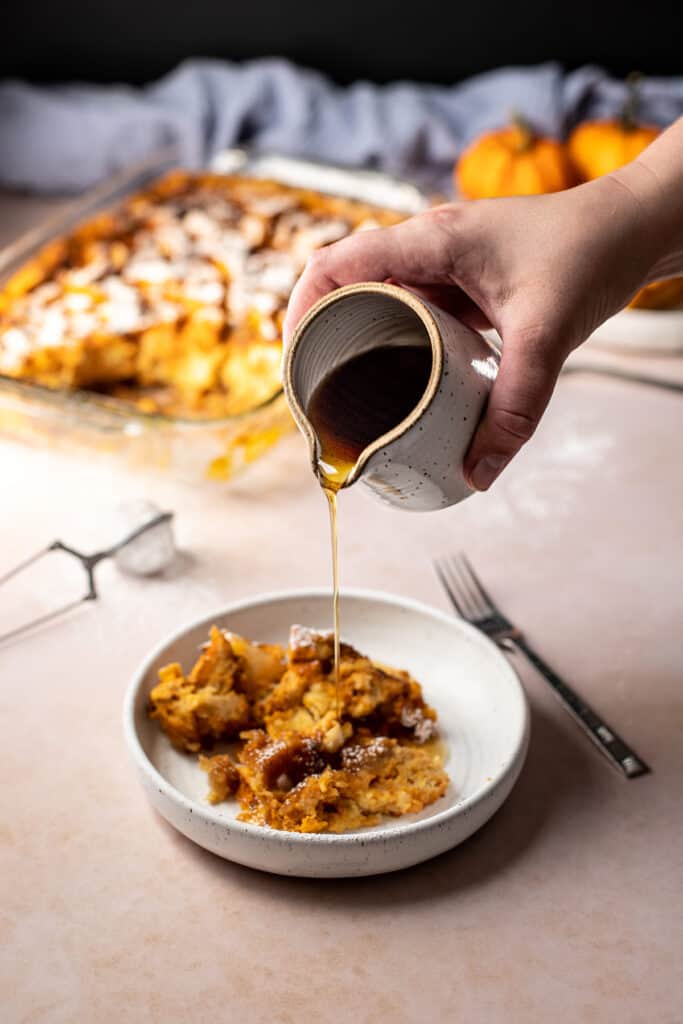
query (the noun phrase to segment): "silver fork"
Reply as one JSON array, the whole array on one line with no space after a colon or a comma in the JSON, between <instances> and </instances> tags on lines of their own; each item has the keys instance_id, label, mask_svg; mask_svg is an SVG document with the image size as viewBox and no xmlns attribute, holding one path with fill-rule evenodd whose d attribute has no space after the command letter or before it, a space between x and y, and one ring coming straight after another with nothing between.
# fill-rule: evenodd
<instances>
[{"instance_id":1,"label":"silver fork","mask_svg":"<svg viewBox=\"0 0 683 1024\"><path fill-rule=\"evenodd\" d=\"M454 607L460 616L473 625L504 649L518 649L550 685L554 693L608 760L629 779L648 773L651 769L616 732L566 683L560 678L528 644L521 633L494 604L465 556L458 554L435 561L435 569Z\"/></svg>"}]
</instances>

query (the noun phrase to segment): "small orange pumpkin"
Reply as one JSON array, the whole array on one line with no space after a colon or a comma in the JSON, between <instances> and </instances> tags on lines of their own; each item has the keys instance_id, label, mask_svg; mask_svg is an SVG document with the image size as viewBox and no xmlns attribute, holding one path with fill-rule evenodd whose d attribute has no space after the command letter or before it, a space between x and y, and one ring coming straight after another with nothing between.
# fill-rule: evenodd
<instances>
[{"instance_id":1,"label":"small orange pumpkin","mask_svg":"<svg viewBox=\"0 0 683 1024\"><path fill-rule=\"evenodd\" d=\"M567 146L570 158L580 178L586 181L608 174L634 159L656 138L660 131L657 127L639 123L638 112L640 104L639 87L641 76L637 73L632 73L627 80L629 92L620 116L613 119L583 122L576 127L568 139Z\"/></svg>"},{"instance_id":2,"label":"small orange pumpkin","mask_svg":"<svg viewBox=\"0 0 683 1024\"><path fill-rule=\"evenodd\" d=\"M457 191L465 198L476 199L520 195L528 195L559 191L574 185L576 180L563 145L558 141L535 134L525 120L515 114L507 127L483 135L477 139L463 152L454 169L454 179Z\"/></svg>"},{"instance_id":3,"label":"small orange pumpkin","mask_svg":"<svg viewBox=\"0 0 683 1024\"><path fill-rule=\"evenodd\" d=\"M629 304L631 307L654 310L661 309L683 308L683 276L656 282L647 286L639 291Z\"/></svg>"}]
</instances>

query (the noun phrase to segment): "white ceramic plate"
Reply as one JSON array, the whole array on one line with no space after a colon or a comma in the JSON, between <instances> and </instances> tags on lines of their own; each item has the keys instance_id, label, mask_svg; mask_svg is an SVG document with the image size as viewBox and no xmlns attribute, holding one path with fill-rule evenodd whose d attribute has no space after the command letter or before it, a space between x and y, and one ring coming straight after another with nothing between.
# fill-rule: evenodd
<instances>
[{"instance_id":1,"label":"white ceramic plate","mask_svg":"<svg viewBox=\"0 0 683 1024\"><path fill-rule=\"evenodd\" d=\"M664 354L683 353L683 310L653 310L634 308L628 308L620 311L601 324L585 342L592 347L620 352ZM500 349L501 343L498 333L491 330L481 332Z\"/></svg>"},{"instance_id":2,"label":"white ceramic plate","mask_svg":"<svg viewBox=\"0 0 683 1024\"><path fill-rule=\"evenodd\" d=\"M683 351L683 310L653 310L634 308L620 311L598 327L587 341L597 347L636 352L674 353Z\"/></svg>"},{"instance_id":3,"label":"white ceramic plate","mask_svg":"<svg viewBox=\"0 0 683 1024\"><path fill-rule=\"evenodd\" d=\"M208 783L195 758L177 752L146 712L147 699L161 665L177 660L189 670L212 622L257 641L286 643L291 623L329 629L332 603L328 589L273 593L229 606L161 642L136 672L127 691L124 709L124 735L139 778L153 806L173 826L201 846L229 860L274 873L310 877L338 877L377 874L417 864L458 844L484 824L506 799L522 767L528 746L529 714L525 694L514 671L497 647L472 627L455 618L409 599L368 591L343 591L341 602L342 636L373 659L410 671L423 686L426 699L436 708L449 755L446 766L452 782L444 797L417 815L388 820L375 827L340 835L306 835L282 832L238 821L235 802L212 806L204 801Z\"/></svg>"}]
</instances>

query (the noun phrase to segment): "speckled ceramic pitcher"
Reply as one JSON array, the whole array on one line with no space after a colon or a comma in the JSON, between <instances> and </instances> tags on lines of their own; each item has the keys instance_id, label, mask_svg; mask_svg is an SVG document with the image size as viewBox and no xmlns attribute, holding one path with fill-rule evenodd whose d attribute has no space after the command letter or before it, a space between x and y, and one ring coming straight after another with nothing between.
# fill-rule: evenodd
<instances>
[{"instance_id":1,"label":"speckled ceramic pitcher","mask_svg":"<svg viewBox=\"0 0 683 1024\"><path fill-rule=\"evenodd\" d=\"M385 501L399 508L420 511L436 510L455 504L471 493L463 473L463 458L479 421L498 368L497 352L483 337L438 308L401 287L380 283L369 282L350 285L327 294L308 311L297 327L285 356L283 370L284 390L296 422L307 439L314 468L319 460L318 440L305 412L317 386L337 365L376 347L391 345L431 345L432 369L426 389L411 414L362 450L346 480L346 487L359 480Z\"/></svg>"}]
</instances>

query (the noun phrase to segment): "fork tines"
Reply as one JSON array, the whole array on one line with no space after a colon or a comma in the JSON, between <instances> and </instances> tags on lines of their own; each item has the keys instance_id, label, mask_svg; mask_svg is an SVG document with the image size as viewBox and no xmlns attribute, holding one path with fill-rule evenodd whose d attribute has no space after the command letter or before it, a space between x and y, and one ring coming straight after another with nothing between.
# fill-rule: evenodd
<instances>
[{"instance_id":1,"label":"fork tines","mask_svg":"<svg viewBox=\"0 0 683 1024\"><path fill-rule=\"evenodd\" d=\"M458 553L434 561L435 569L454 606L462 617L471 621L483 619L495 613L495 605L475 573L469 561L464 554Z\"/></svg>"}]
</instances>

